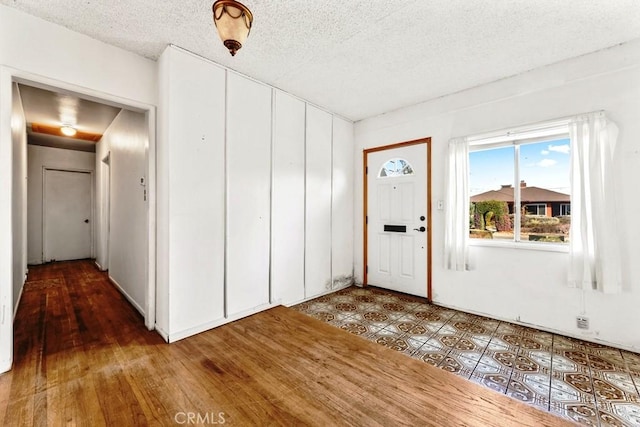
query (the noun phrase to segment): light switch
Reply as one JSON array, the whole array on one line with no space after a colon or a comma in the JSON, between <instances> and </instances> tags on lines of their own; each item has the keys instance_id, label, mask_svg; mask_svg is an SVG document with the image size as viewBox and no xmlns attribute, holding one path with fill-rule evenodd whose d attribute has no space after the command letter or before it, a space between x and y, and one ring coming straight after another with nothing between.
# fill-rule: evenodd
<instances>
[{"instance_id":1,"label":"light switch","mask_svg":"<svg viewBox=\"0 0 640 427\"><path fill-rule=\"evenodd\" d=\"M442 200L438 200L437 203L437 209L439 210L443 210L444 208L444 201Z\"/></svg>"}]
</instances>

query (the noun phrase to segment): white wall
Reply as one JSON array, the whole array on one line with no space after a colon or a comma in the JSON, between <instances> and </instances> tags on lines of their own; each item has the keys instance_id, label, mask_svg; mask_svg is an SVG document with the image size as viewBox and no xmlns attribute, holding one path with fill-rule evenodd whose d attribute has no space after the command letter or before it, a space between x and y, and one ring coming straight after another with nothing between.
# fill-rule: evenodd
<instances>
[{"instance_id":1,"label":"white wall","mask_svg":"<svg viewBox=\"0 0 640 427\"><path fill-rule=\"evenodd\" d=\"M332 150L332 199L331 203L332 209L332 287L337 288L353 283L354 225L353 221L354 217L354 162L353 139L353 123L334 116L333 121Z\"/></svg>"},{"instance_id":2,"label":"white wall","mask_svg":"<svg viewBox=\"0 0 640 427\"><path fill-rule=\"evenodd\" d=\"M99 226L100 232L97 247L101 251L108 247L108 263L109 277L133 305L144 315L146 308L147 283L146 276L148 249L148 229L147 225L148 205L145 192L147 177L147 153L149 141L144 114L123 109L116 117L104 134L97 146L94 164L98 174L96 181L97 195L97 211L103 213L107 210L102 206L105 201L102 192L105 188L104 181L109 178L103 175L104 169L102 160L109 154L110 181L109 188L108 231ZM103 224L101 216L95 223ZM98 254L99 258L103 259L103 254ZM103 244L108 238L108 245Z\"/></svg>"},{"instance_id":3,"label":"white wall","mask_svg":"<svg viewBox=\"0 0 640 427\"><path fill-rule=\"evenodd\" d=\"M307 104L306 117L306 171L305 182L306 186L305 211L305 292L306 298L332 290L331 257L331 234L332 193L332 115L313 106Z\"/></svg>"},{"instance_id":4,"label":"white wall","mask_svg":"<svg viewBox=\"0 0 640 427\"><path fill-rule=\"evenodd\" d=\"M271 279L273 298L277 301L291 302L304 300L304 286L299 285L304 282L304 198L305 190L304 179L300 179L304 174L305 105L303 101L281 91L275 91L273 109L272 185L271 198Z\"/></svg>"},{"instance_id":5,"label":"white wall","mask_svg":"<svg viewBox=\"0 0 640 427\"><path fill-rule=\"evenodd\" d=\"M45 85L80 91L83 87L97 98L109 98L115 103L133 104L143 109L157 102L157 70L155 62L21 12L0 4L0 158L5 159L0 168L0 194L11 195L12 165L10 124L11 116L11 84L14 77L30 81L36 81ZM0 301L6 310L10 306L11 284L13 280L12 256L12 208L10 199L0 197L0 286ZM9 369L12 361L11 341L12 337L10 316L5 316L0 326L0 372Z\"/></svg>"},{"instance_id":6,"label":"white wall","mask_svg":"<svg viewBox=\"0 0 640 427\"><path fill-rule=\"evenodd\" d=\"M157 71L155 62L119 48L107 44L57 25L0 4L0 64L21 70L113 95L155 105L157 97Z\"/></svg>"},{"instance_id":7,"label":"white wall","mask_svg":"<svg viewBox=\"0 0 640 427\"><path fill-rule=\"evenodd\" d=\"M350 228L353 204L351 175L343 168L352 164L353 142L353 125L289 95L174 47L168 47L160 58L161 103L158 154L158 328L169 341L180 339L280 303L291 304L306 298L331 291L332 220L346 222L337 226L336 257L343 253L344 259L335 260L341 275L350 276L352 269L352 236L349 231L342 232L340 226ZM333 198L332 175L332 145L335 139L341 157L334 175L338 184ZM315 282L311 288L305 285L305 267L310 271L321 271L321 277L307 276ZM305 198L308 224L320 224L311 239L305 239L310 229L305 229ZM322 207L316 210L308 201L321 197ZM334 136L332 130L333 120L340 120ZM348 281L338 281L336 286L344 286Z\"/></svg>"},{"instance_id":8,"label":"white wall","mask_svg":"<svg viewBox=\"0 0 640 427\"><path fill-rule=\"evenodd\" d=\"M224 318L225 211L225 69L177 49L169 47L160 58L161 103L159 108L158 173L158 285L157 326L165 338L172 340L191 333L195 329L208 329Z\"/></svg>"},{"instance_id":9,"label":"white wall","mask_svg":"<svg viewBox=\"0 0 640 427\"><path fill-rule=\"evenodd\" d=\"M234 73L227 73L227 110L226 159L227 184L226 287L227 313L239 313L252 310L270 302L269 274L270 248L271 132L271 88L267 86Z\"/></svg>"},{"instance_id":10,"label":"white wall","mask_svg":"<svg viewBox=\"0 0 640 427\"><path fill-rule=\"evenodd\" d=\"M272 160L272 201L271 250L271 278L273 298L287 303L304 300L304 274L305 242L305 180L299 178L305 175L305 103L297 98L280 91L275 91L274 108Z\"/></svg>"},{"instance_id":11,"label":"white wall","mask_svg":"<svg viewBox=\"0 0 640 427\"><path fill-rule=\"evenodd\" d=\"M621 245L623 252L625 292L619 295L604 295L597 292L571 289L566 286L568 254L564 253L474 246L470 250L478 269L470 272L451 272L443 268L444 211L433 209L433 299L435 303L506 320L516 320L550 330L590 340L599 340L625 348L640 350L640 309L640 262L640 229L637 225L640 200L637 196L637 184L640 179L640 41L628 44L563 62L484 86L358 122L355 127L356 149L356 163L355 206L362 206L362 167L360 161L363 149L425 137L432 137L432 185L434 202L444 199L447 142L450 138L506 128L603 109L621 128L615 158L615 173L622 207L617 216L610 219L619 223L625 232ZM362 280L362 215L358 207L355 217L355 267L358 278ZM590 331L577 330L574 319L579 313L590 318Z\"/></svg>"},{"instance_id":12,"label":"white wall","mask_svg":"<svg viewBox=\"0 0 640 427\"><path fill-rule=\"evenodd\" d=\"M13 159L12 209L13 237L13 297L12 314L16 312L23 288L27 270L27 223L26 219L27 205L27 174L26 123L20 95L18 85L14 83L12 87L13 97L13 102L11 127L12 131Z\"/></svg>"},{"instance_id":13,"label":"white wall","mask_svg":"<svg viewBox=\"0 0 640 427\"><path fill-rule=\"evenodd\" d=\"M93 172L95 168L95 153L62 149L32 145L24 146L28 151L28 225L28 263L36 265L43 263L43 208L42 204L43 198L43 168L50 168L89 171Z\"/></svg>"}]
</instances>

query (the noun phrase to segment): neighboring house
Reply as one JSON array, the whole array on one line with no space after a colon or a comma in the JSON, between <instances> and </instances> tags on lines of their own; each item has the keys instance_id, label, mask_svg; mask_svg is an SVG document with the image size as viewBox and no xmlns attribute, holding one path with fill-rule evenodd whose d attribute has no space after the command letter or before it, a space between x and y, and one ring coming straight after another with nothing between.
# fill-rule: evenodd
<instances>
[{"instance_id":1,"label":"neighboring house","mask_svg":"<svg viewBox=\"0 0 640 427\"><path fill-rule=\"evenodd\" d=\"M570 195L538 187L527 187L526 182L522 180L520 184L521 190L521 204L528 215L542 215L552 217L563 215L570 215ZM470 199L471 203L494 200L507 202L509 209L509 213L514 213L514 190L512 185L504 185L498 190L493 190L472 196Z\"/></svg>"}]
</instances>

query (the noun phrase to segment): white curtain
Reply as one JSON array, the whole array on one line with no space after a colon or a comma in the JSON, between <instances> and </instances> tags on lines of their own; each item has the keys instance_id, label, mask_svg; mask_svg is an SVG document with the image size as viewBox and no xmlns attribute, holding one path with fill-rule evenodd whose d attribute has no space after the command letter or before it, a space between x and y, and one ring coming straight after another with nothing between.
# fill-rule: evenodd
<instances>
[{"instance_id":1,"label":"white curtain","mask_svg":"<svg viewBox=\"0 0 640 427\"><path fill-rule=\"evenodd\" d=\"M613 171L613 158L618 130L614 123L608 121L603 113L599 112L576 117L570 120L569 127L571 143L571 214L570 251L569 286L585 289L595 289L607 293L617 293L621 291L621 269L619 253L615 195L616 191L612 177Z\"/></svg>"},{"instance_id":2,"label":"white curtain","mask_svg":"<svg viewBox=\"0 0 640 427\"><path fill-rule=\"evenodd\" d=\"M469 195L468 172L468 143L465 137L450 140L449 144L445 207L446 220L445 237L445 268L452 270L464 271L469 269L468 241L469 237Z\"/></svg>"}]
</instances>

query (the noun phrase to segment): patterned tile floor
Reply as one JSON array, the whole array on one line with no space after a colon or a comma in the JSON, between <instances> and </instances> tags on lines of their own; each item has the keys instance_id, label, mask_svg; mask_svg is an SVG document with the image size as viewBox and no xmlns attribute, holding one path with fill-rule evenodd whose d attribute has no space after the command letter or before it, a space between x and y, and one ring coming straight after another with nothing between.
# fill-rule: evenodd
<instances>
[{"instance_id":1,"label":"patterned tile floor","mask_svg":"<svg viewBox=\"0 0 640 427\"><path fill-rule=\"evenodd\" d=\"M640 354L625 351L428 304L424 299L372 287L362 288L352 287L297 305L293 308L352 333L373 341L512 397L583 425L592 426L640 426Z\"/></svg>"}]
</instances>

